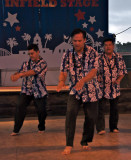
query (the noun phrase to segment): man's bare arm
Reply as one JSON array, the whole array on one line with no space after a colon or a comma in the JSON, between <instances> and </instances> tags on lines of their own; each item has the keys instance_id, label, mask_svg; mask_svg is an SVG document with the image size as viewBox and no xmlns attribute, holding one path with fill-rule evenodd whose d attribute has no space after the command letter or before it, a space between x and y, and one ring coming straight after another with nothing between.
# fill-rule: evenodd
<instances>
[{"instance_id":1,"label":"man's bare arm","mask_svg":"<svg viewBox=\"0 0 131 160\"><path fill-rule=\"evenodd\" d=\"M57 92L60 92L62 89L63 88L65 87L65 82L67 78L67 72L60 72L58 85L57 88Z\"/></svg>"},{"instance_id":2,"label":"man's bare arm","mask_svg":"<svg viewBox=\"0 0 131 160\"><path fill-rule=\"evenodd\" d=\"M19 78L23 77L32 76L36 74L34 70L30 70L25 72L16 73L11 76L11 80L13 81L17 81Z\"/></svg>"}]
</instances>

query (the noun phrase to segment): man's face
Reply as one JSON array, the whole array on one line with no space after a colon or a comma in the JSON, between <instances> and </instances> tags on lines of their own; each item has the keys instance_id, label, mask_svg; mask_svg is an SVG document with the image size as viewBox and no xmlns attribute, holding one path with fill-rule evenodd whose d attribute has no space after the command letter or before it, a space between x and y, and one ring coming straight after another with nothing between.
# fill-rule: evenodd
<instances>
[{"instance_id":1,"label":"man's face","mask_svg":"<svg viewBox=\"0 0 131 160\"><path fill-rule=\"evenodd\" d=\"M113 45L112 41L106 41L104 44L104 50L106 54L112 54L114 49L114 43Z\"/></svg>"},{"instance_id":2,"label":"man's face","mask_svg":"<svg viewBox=\"0 0 131 160\"><path fill-rule=\"evenodd\" d=\"M85 41L86 43L86 38L85 40L82 33L79 33L77 34L72 37L72 41L74 48L77 53L83 52Z\"/></svg>"},{"instance_id":3,"label":"man's face","mask_svg":"<svg viewBox=\"0 0 131 160\"><path fill-rule=\"evenodd\" d=\"M39 58L39 51L35 51L32 49L33 50L28 50L28 54L30 57L32 61L37 61Z\"/></svg>"}]
</instances>

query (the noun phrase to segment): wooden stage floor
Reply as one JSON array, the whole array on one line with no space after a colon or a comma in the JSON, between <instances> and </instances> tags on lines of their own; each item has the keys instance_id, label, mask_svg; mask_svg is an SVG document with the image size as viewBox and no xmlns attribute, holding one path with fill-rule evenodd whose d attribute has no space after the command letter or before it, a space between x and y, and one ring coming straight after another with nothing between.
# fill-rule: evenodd
<instances>
[{"instance_id":1,"label":"wooden stage floor","mask_svg":"<svg viewBox=\"0 0 131 160\"><path fill-rule=\"evenodd\" d=\"M20 92L21 91L21 87L19 86L14 86L14 87L12 86L8 87L10 86L6 87L0 87L0 92ZM47 86L47 90L50 91L56 91L57 87L58 86ZM64 91L68 91L69 89L69 87L68 86L64 86L66 87L61 90Z\"/></svg>"},{"instance_id":2,"label":"wooden stage floor","mask_svg":"<svg viewBox=\"0 0 131 160\"><path fill-rule=\"evenodd\" d=\"M62 155L61 152L63 151L65 144L65 134L64 130L65 126L65 117L57 116L47 117L46 124L46 132L42 134L37 132L37 117L27 117L22 128L19 136L12 137L10 134L12 132L14 121L13 123L13 119L0 119L0 160L131 160L131 114L120 114L119 127L121 133L109 133L108 124L109 115L106 115L106 134L100 136L95 132L94 141L90 145L93 150L87 151L82 150L80 144L83 122L83 116L78 116L77 121L76 132L74 142L74 147L71 154L67 156Z\"/></svg>"}]
</instances>

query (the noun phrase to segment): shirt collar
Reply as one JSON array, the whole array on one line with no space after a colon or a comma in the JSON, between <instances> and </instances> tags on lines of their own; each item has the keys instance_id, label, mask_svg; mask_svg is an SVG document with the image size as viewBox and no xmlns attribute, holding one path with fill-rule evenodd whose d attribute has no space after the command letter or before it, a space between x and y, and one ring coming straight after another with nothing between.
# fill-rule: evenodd
<instances>
[{"instance_id":1,"label":"shirt collar","mask_svg":"<svg viewBox=\"0 0 131 160\"><path fill-rule=\"evenodd\" d=\"M110 60L114 59L116 57L116 53L114 51L112 54L112 58ZM106 55L104 51L105 58L106 57L108 60L109 58L107 55L107 53Z\"/></svg>"},{"instance_id":2,"label":"shirt collar","mask_svg":"<svg viewBox=\"0 0 131 160\"><path fill-rule=\"evenodd\" d=\"M30 59L32 64L37 64L41 59L42 61L42 57L40 56L39 55L39 59L35 62Z\"/></svg>"}]
</instances>

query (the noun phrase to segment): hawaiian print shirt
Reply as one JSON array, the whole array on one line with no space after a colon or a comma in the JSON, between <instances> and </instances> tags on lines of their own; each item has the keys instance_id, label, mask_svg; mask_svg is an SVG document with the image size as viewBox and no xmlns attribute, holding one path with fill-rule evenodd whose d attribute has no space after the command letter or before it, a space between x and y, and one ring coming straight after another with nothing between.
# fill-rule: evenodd
<instances>
[{"instance_id":1,"label":"hawaiian print shirt","mask_svg":"<svg viewBox=\"0 0 131 160\"><path fill-rule=\"evenodd\" d=\"M47 63L43 60L44 59L40 57L40 59L36 62L31 61L31 58L28 62L24 62L19 71L20 72L25 72L29 70L34 70L36 74L33 76L24 77L23 80L22 84L21 93L25 93L27 95L32 95L36 98L41 98L46 95L47 95L47 93L45 81L45 77L47 69Z\"/></svg>"},{"instance_id":2,"label":"hawaiian print shirt","mask_svg":"<svg viewBox=\"0 0 131 160\"><path fill-rule=\"evenodd\" d=\"M98 100L99 98L100 91L99 84L97 80L97 76L95 77L90 81L86 83L85 84L81 90L77 91L73 88L76 84L79 81L88 74L91 70L95 68L96 70L98 67L98 54L92 47L88 46L86 46L85 49L84 53L83 53L79 55L72 49L69 50L65 53L64 54L62 58L61 68L61 72L68 72L69 74L69 78L70 94L72 94L76 95L77 100L78 99L82 98L82 101L85 102L94 102ZM83 60L83 54L85 54L85 58ZM74 60L75 58L75 62Z\"/></svg>"},{"instance_id":3,"label":"hawaiian print shirt","mask_svg":"<svg viewBox=\"0 0 131 160\"><path fill-rule=\"evenodd\" d=\"M116 84L113 84L114 81L118 79L117 78L121 75L127 74L126 66L124 61L121 55L117 53L114 52L112 57L110 60L105 53L102 53L99 58L99 67L98 74L100 82L100 87L103 93L103 97L107 98L108 99L113 99L120 95L120 85Z\"/></svg>"}]
</instances>

